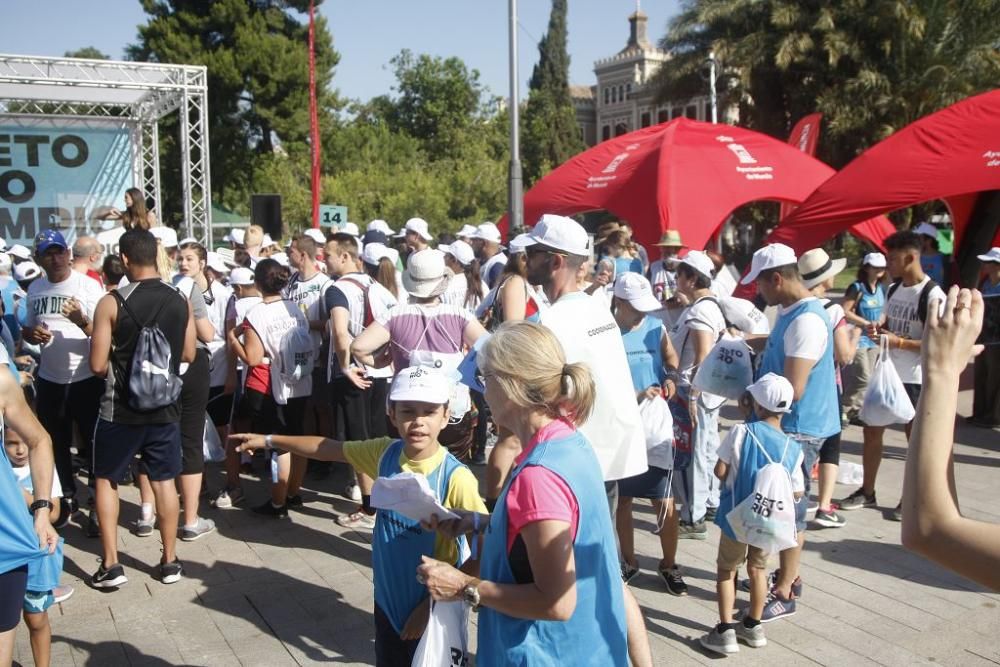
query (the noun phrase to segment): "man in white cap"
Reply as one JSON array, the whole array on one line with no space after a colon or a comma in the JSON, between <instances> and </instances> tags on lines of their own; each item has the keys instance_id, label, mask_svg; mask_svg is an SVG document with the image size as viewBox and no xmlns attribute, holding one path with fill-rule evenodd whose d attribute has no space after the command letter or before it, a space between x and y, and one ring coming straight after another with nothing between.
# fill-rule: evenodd
<instances>
[{"instance_id":1,"label":"man in white cap","mask_svg":"<svg viewBox=\"0 0 1000 667\"><path fill-rule=\"evenodd\" d=\"M589 366L596 380L596 394L592 415L579 429L592 445L601 466L609 498L609 511L614 522L617 500L617 480L637 475L647 470L645 439L624 347L617 323L609 310L578 288L577 275L579 267L590 257L589 235L578 223L567 217L545 214L529 234L530 243L527 247L527 283L542 286L552 306L541 312L541 323L551 329L563 346L568 363L584 362ZM629 650L634 664L646 664L649 650L641 613L635 600L626 587L625 599L629 629ZM510 453L493 450L489 466L503 465L501 479L509 468Z\"/></svg>"},{"instance_id":2,"label":"man in white cap","mask_svg":"<svg viewBox=\"0 0 1000 667\"><path fill-rule=\"evenodd\" d=\"M921 238L922 243L921 252L921 265L924 273L930 277L935 283L946 289L948 282L950 266L949 258L941 253L938 238L938 228L930 222L922 222L913 229Z\"/></svg>"},{"instance_id":3,"label":"man in white cap","mask_svg":"<svg viewBox=\"0 0 1000 667\"><path fill-rule=\"evenodd\" d=\"M507 261L507 257L501 250L501 234L497 226L491 222L485 222L477 227L475 231L469 236L469 242L481 264L480 272L483 280L492 289L497 283Z\"/></svg>"},{"instance_id":4,"label":"man in white cap","mask_svg":"<svg viewBox=\"0 0 1000 667\"><path fill-rule=\"evenodd\" d=\"M887 269L894 282L888 289L882 318L870 326L866 334L877 342L884 336L889 349L889 356L913 405L917 405L922 383L921 346L929 305L938 299L942 308L946 297L943 290L923 271L921 249L925 243L920 235L911 231L901 231L888 237L882 242L887 252ZM885 427L864 425L863 461L864 473L862 487L838 503L843 511L849 511L867 507L874 508L878 505L875 493L876 480L883 454L883 440ZM889 516L892 520L902 521L901 501ZM905 433L909 436L912 421L905 426Z\"/></svg>"},{"instance_id":5,"label":"man in white cap","mask_svg":"<svg viewBox=\"0 0 1000 667\"><path fill-rule=\"evenodd\" d=\"M768 305L779 307L778 316L769 337L752 340L750 344L763 349L757 371L758 378L770 372L785 377L794 388L794 400L791 409L782 419L782 430L802 444L804 456L803 470L808 498L811 470L825 441L841 429L833 350L833 330L822 304L810 294L799 271L798 259L791 248L782 244L770 244L754 252L750 271L742 280L743 285L756 281L758 291ZM802 591L799 575L801 551L805 536L807 502L796 504L796 523L799 546L781 552L780 572L764 610L763 622L794 614L797 600Z\"/></svg>"},{"instance_id":6,"label":"man in white cap","mask_svg":"<svg viewBox=\"0 0 1000 667\"><path fill-rule=\"evenodd\" d=\"M381 233L388 237L394 236L396 232L392 230L387 221L380 219L374 219L366 227L366 232L372 231L376 231Z\"/></svg>"},{"instance_id":7,"label":"man in white cap","mask_svg":"<svg viewBox=\"0 0 1000 667\"><path fill-rule=\"evenodd\" d=\"M469 243L475 233L477 228L473 225L469 224L464 224L456 234L456 238L465 242Z\"/></svg>"},{"instance_id":8,"label":"man in white cap","mask_svg":"<svg viewBox=\"0 0 1000 667\"><path fill-rule=\"evenodd\" d=\"M411 253L415 253L430 247L429 243L433 238L428 229L428 223L424 220L420 218L412 218L407 221L403 230L404 240L407 247Z\"/></svg>"},{"instance_id":9,"label":"man in white cap","mask_svg":"<svg viewBox=\"0 0 1000 667\"><path fill-rule=\"evenodd\" d=\"M967 421L972 425L987 428L994 428L1000 425L1000 345L985 345L983 352L976 356L974 375L974 394L972 414ZM1000 247L993 247L987 253L976 256L980 262L985 276L979 286L985 304L1000 304Z\"/></svg>"}]
</instances>

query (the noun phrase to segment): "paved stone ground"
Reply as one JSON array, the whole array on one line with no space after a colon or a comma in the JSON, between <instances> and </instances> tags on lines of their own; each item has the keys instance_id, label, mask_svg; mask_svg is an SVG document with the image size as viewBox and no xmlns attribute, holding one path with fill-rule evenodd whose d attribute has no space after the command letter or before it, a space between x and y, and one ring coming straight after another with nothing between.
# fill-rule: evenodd
<instances>
[{"instance_id":1,"label":"paved stone ground","mask_svg":"<svg viewBox=\"0 0 1000 667\"><path fill-rule=\"evenodd\" d=\"M338 473L323 482L309 482L306 508L287 521L261 520L245 510L207 511L218 523L219 532L196 543L178 543L187 576L180 583L165 587L152 577L161 552L157 537L139 539L120 529L120 546L130 582L115 593L90 590L83 582L97 567L98 540L87 539L75 525L67 528L65 581L77 587L74 598L52 609L53 665L304 665L318 663L369 664L373 662L371 535L339 528L332 519L352 506L340 496L344 474ZM810 531L803 563L804 594L796 616L767 625L768 647L756 650L744 648L735 660L747 664L908 665L918 663L969 665L999 663L1000 597L901 549L898 526L882 516L898 502L906 443L901 431L889 432L879 486L880 509L845 513L849 522L844 529ZM671 598L655 575L658 541L650 532L655 517L644 505L637 514L636 541L643 573L631 585L645 611L657 665L709 663L716 659L701 651L696 641L716 620L713 577L718 531L712 526L708 541L682 541L679 556L691 593L687 598ZM966 515L1000 523L996 497L1000 433L959 425L955 453L958 488ZM844 460L860 462L860 429L851 426L845 434ZM139 494L130 487L123 492L122 525L136 520ZM28 634L23 626L18 630L15 660L32 665ZM266 492L259 480L246 481L252 500L262 500ZM968 414L972 392L961 395L961 414ZM222 477L214 470L211 482L218 486ZM854 489L840 486L838 498Z\"/></svg>"}]
</instances>

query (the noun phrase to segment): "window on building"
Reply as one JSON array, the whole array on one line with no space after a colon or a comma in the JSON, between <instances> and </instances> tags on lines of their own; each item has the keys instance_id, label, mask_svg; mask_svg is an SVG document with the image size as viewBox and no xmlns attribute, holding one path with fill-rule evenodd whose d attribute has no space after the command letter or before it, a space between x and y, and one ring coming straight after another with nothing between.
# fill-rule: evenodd
<instances>
[{"instance_id":1,"label":"window on building","mask_svg":"<svg viewBox=\"0 0 1000 667\"><path fill-rule=\"evenodd\" d=\"M651 115L648 111L641 114L640 127L643 128L649 127L651 124Z\"/></svg>"},{"instance_id":2,"label":"window on building","mask_svg":"<svg viewBox=\"0 0 1000 667\"><path fill-rule=\"evenodd\" d=\"M618 95L619 101L624 102L625 100L624 90L624 86L620 85L618 87Z\"/></svg>"},{"instance_id":3,"label":"window on building","mask_svg":"<svg viewBox=\"0 0 1000 667\"><path fill-rule=\"evenodd\" d=\"M618 123L615 127L615 137L620 136L627 133L629 129L626 123Z\"/></svg>"},{"instance_id":4,"label":"window on building","mask_svg":"<svg viewBox=\"0 0 1000 667\"><path fill-rule=\"evenodd\" d=\"M679 117L682 115L683 109L679 107L672 108L670 116L671 120Z\"/></svg>"},{"instance_id":5,"label":"window on building","mask_svg":"<svg viewBox=\"0 0 1000 667\"><path fill-rule=\"evenodd\" d=\"M657 118L657 123L662 123L670 120L670 113L668 109L662 109L658 111Z\"/></svg>"},{"instance_id":6,"label":"window on building","mask_svg":"<svg viewBox=\"0 0 1000 667\"><path fill-rule=\"evenodd\" d=\"M611 88L611 103L616 103L617 101L617 88L613 86Z\"/></svg>"},{"instance_id":7,"label":"window on building","mask_svg":"<svg viewBox=\"0 0 1000 667\"><path fill-rule=\"evenodd\" d=\"M630 82L627 84L626 85L626 93L627 95L631 94L632 87Z\"/></svg>"},{"instance_id":8,"label":"window on building","mask_svg":"<svg viewBox=\"0 0 1000 667\"><path fill-rule=\"evenodd\" d=\"M610 131L610 126L605 124L602 128L602 141L605 141L611 138Z\"/></svg>"},{"instance_id":9,"label":"window on building","mask_svg":"<svg viewBox=\"0 0 1000 667\"><path fill-rule=\"evenodd\" d=\"M688 105L685 114L687 118L697 120L698 114L698 109L697 105Z\"/></svg>"},{"instance_id":10,"label":"window on building","mask_svg":"<svg viewBox=\"0 0 1000 667\"><path fill-rule=\"evenodd\" d=\"M605 86L604 91L604 104L607 105L610 103L610 97L611 89Z\"/></svg>"}]
</instances>

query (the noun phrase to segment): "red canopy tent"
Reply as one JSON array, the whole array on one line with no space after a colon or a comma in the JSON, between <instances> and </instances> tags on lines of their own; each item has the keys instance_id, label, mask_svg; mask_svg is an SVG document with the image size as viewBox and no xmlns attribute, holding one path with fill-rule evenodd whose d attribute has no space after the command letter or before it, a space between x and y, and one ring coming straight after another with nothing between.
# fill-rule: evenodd
<instances>
[{"instance_id":1,"label":"red canopy tent","mask_svg":"<svg viewBox=\"0 0 1000 667\"><path fill-rule=\"evenodd\" d=\"M537 183L524 197L525 219L530 225L545 213L568 215L595 210L607 210L631 223L639 243L653 245L667 228L679 231L688 247L702 248L734 209L759 199L800 203L834 173L830 167L784 142L748 129L681 118L610 139L568 160ZM859 233L872 233L876 243L883 238L880 233L863 230ZM506 216L500 223L505 228Z\"/></svg>"},{"instance_id":2,"label":"red canopy tent","mask_svg":"<svg viewBox=\"0 0 1000 667\"><path fill-rule=\"evenodd\" d=\"M813 239L812 246L860 221L895 210L936 199L945 199L952 211L956 247L960 244L975 202L976 193L1000 189L1000 89L970 98L916 121L866 151L816 190L787 220L794 228L775 232L772 239L784 242L793 235L796 240Z\"/></svg>"}]
</instances>

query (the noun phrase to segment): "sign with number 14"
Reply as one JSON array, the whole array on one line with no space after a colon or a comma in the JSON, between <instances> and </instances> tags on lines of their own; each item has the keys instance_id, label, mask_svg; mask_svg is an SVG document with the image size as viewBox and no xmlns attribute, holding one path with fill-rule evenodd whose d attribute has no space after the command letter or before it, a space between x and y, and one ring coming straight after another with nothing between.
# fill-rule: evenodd
<instances>
[{"instance_id":1,"label":"sign with number 14","mask_svg":"<svg viewBox=\"0 0 1000 667\"><path fill-rule=\"evenodd\" d=\"M328 205L323 204L319 208L319 214L320 226L324 227L339 228L343 226L348 220L348 210L346 206Z\"/></svg>"}]
</instances>

